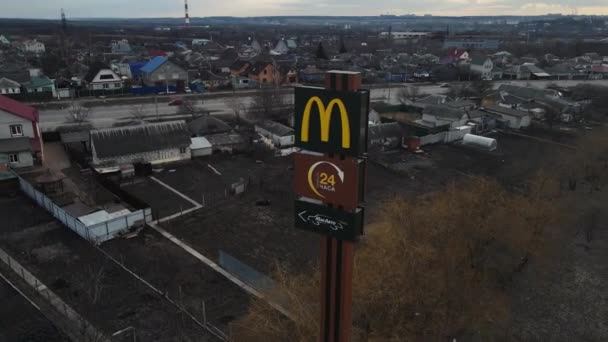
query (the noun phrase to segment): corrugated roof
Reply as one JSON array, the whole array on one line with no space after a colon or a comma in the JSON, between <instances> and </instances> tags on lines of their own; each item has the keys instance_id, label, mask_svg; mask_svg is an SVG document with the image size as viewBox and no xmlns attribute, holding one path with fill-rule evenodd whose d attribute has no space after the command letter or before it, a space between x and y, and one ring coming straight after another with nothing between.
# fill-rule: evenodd
<instances>
[{"instance_id":1,"label":"corrugated roof","mask_svg":"<svg viewBox=\"0 0 608 342\"><path fill-rule=\"evenodd\" d=\"M33 107L24 104L14 100L8 97L0 95L0 110L10 113L28 120L38 122L39 116L38 110Z\"/></svg>"},{"instance_id":2,"label":"corrugated roof","mask_svg":"<svg viewBox=\"0 0 608 342\"><path fill-rule=\"evenodd\" d=\"M27 137L21 137L19 138L0 139L0 153L8 153L26 151L32 150L31 149L30 139Z\"/></svg>"},{"instance_id":3,"label":"corrugated roof","mask_svg":"<svg viewBox=\"0 0 608 342\"><path fill-rule=\"evenodd\" d=\"M294 133L294 129L277 122L269 120L264 120L257 123L255 125L266 130L278 136L284 136L293 135Z\"/></svg>"},{"instance_id":4,"label":"corrugated roof","mask_svg":"<svg viewBox=\"0 0 608 342\"><path fill-rule=\"evenodd\" d=\"M184 121L171 121L169 122L122 127L113 128L91 131L91 140L98 158L110 158L118 156L150 152L165 149L187 147L191 145L190 134Z\"/></svg>"},{"instance_id":5,"label":"corrugated roof","mask_svg":"<svg viewBox=\"0 0 608 342\"><path fill-rule=\"evenodd\" d=\"M424 110L422 114L432 115L439 118L459 120L466 114L464 110L451 108L443 104L441 105L427 105Z\"/></svg>"},{"instance_id":6,"label":"corrugated roof","mask_svg":"<svg viewBox=\"0 0 608 342\"><path fill-rule=\"evenodd\" d=\"M488 105L483 108L483 109L489 112L518 117L524 117L529 115L530 114L519 110L507 108L497 105Z\"/></svg>"},{"instance_id":7,"label":"corrugated roof","mask_svg":"<svg viewBox=\"0 0 608 342\"><path fill-rule=\"evenodd\" d=\"M210 116L204 116L191 121L187 124L190 132L194 135L199 135L218 134L228 132L232 130L232 127L231 127L223 121L217 118Z\"/></svg>"},{"instance_id":8,"label":"corrugated roof","mask_svg":"<svg viewBox=\"0 0 608 342\"><path fill-rule=\"evenodd\" d=\"M164 63L169 60L168 59L167 57L157 56L148 62L147 64L140 68L141 72L146 73L151 73L153 72Z\"/></svg>"}]
</instances>

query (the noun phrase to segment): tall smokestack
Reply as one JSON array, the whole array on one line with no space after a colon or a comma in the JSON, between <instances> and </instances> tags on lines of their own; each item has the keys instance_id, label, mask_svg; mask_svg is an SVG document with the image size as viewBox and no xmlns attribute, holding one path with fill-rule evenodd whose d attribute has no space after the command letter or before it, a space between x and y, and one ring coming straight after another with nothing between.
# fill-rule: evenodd
<instances>
[{"instance_id":1,"label":"tall smokestack","mask_svg":"<svg viewBox=\"0 0 608 342\"><path fill-rule=\"evenodd\" d=\"M186 28L189 28L190 26L190 22L188 6L188 2L189 1L185 0L185 24Z\"/></svg>"}]
</instances>

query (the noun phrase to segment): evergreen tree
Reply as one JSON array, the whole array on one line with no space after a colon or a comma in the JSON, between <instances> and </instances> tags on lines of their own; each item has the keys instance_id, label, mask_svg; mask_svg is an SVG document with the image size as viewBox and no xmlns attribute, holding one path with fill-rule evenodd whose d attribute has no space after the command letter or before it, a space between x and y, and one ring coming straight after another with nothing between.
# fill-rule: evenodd
<instances>
[{"instance_id":1,"label":"evergreen tree","mask_svg":"<svg viewBox=\"0 0 608 342\"><path fill-rule=\"evenodd\" d=\"M319 43L319 44L316 55L317 59L328 59L328 57L322 44L323 43Z\"/></svg>"}]
</instances>

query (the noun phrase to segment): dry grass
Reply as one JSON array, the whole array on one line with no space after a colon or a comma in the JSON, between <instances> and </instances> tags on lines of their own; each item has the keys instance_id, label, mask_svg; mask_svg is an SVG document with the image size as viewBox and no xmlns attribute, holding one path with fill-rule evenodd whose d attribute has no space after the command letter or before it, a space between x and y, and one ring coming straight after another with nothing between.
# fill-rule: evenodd
<instances>
[{"instance_id":1,"label":"dry grass","mask_svg":"<svg viewBox=\"0 0 608 342\"><path fill-rule=\"evenodd\" d=\"M483 340L509 340L510 310L507 289L512 279L527 265L528 261L544 250L545 229L554 221L555 213L548 199L556 194L557 183L539 173L529 184L527 195L516 195L508 192L495 182L479 179L459 185L451 185L444 191L423 200L408 200L396 198L385 205L383 219L367 229L369 233L357 247L353 290L355 335L353 340L378 341L429 341L442 340L448 337L477 337ZM319 273L292 275L280 268L275 277L287 295L285 307L293 313L293 321L287 319L260 302L252 303L249 315L238 324L238 341L315 341L318 331Z\"/></svg>"}]
</instances>

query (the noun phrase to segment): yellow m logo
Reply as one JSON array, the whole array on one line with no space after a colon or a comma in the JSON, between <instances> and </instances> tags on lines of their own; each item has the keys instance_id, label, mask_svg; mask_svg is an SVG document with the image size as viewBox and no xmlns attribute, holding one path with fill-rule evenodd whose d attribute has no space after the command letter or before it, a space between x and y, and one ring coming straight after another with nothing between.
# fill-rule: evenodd
<instances>
[{"instance_id":1,"label":"yellow m logo","mask_svg":"<svg viewBox=\"0 0 608 342\"><path fill-rule=\"evenodd\" d=\"M342 147L346 149L350 147L350 125L345 104L339 99L335 99L331 100L326 108L322 100L319 97L315 96L309 99L305 107L302 120L301 135L301 141L308 142L309 140L310 118L312 108L316 103L319 113L320 119L321 141L325 142L329 142L330 125L334 107L338 106L340 113L342 132Z\"/></svg>"}]
</instances>

